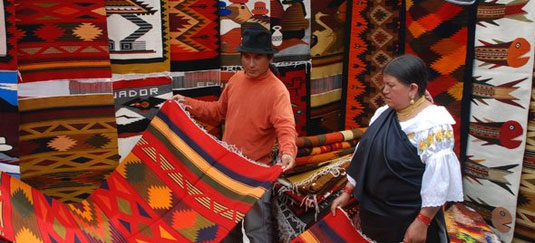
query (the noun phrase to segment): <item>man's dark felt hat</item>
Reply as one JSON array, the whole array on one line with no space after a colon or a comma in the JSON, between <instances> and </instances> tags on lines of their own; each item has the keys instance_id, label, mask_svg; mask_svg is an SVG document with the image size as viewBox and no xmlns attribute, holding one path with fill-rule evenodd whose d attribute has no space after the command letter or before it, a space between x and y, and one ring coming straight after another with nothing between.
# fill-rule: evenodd
<instances>
[{"instance_id":1,"label":"man's dark felt hat","mask_svg":"<svg viewBox=\"0 0 535 243\"><path fill-rule=\"evenodd\" d=\"M242 31L242 40L241 45L235 49L240 52L254 53L261 54L273 54L279 52L272 47L272 43L271 34L269 31L262 29L246 29Z\"/></svg>"}]
</instances>

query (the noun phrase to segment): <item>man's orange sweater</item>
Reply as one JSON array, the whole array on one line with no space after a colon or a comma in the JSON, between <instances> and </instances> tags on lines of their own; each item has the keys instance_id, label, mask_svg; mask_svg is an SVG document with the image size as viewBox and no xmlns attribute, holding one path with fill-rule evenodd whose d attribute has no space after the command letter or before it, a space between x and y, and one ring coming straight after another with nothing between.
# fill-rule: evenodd
<instances>
[{"instance_id":1,"label":"man's orange sweater","mask_svg":"<svg viewBox=\"0 0 535 243\"><path fill-rule=\"evenodd\" d=\"M242 70L231 77L223 91L218 101L212 102L201 101L186 97L185 104L191 106L190 113L195 117L205 122L220 122L225 119L225 130L223 136L223 141L236 146L246 156L253 160L267 164L272 162L271 154L273 146L278 139L280 154L289 154L295 158L297 151L295 143L297 135L295 128L295 122L288 91L285 86L269 69L265 74L253 79L248 78Z\"/></svg>"}]
</instances>

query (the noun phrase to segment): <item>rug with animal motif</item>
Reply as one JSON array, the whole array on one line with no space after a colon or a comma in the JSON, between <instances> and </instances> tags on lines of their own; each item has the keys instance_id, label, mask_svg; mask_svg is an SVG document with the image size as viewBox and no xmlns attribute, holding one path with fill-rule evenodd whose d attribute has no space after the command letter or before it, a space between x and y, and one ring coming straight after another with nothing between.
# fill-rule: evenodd
<instances>
[{"instance_id":1,"label":"rug with animal motif","mask_svg":"<svg viewBox=\"0 0 535 243\"><path fill-rule=\"evenodd\" d=\"M306 61L310 60L311 29L311 0L271 0L270 5L271 11L270 20L272 36L272 44L279 52L275 54L274 62L287 61Z\"/></svg>"}]
</instances>

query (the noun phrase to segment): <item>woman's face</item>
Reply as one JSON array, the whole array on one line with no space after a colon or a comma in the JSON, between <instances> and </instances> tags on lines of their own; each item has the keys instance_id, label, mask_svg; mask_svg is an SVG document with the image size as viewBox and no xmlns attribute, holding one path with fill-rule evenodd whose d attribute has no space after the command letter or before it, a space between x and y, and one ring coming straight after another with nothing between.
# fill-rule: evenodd
<instances>
[{"instance_id":1,"label":"woman's face","mask_svg":"<svg viewBox=\"0 0 535 243\"><path fill-rule=\"evenodd\" d=\"M382 90L383 94L385 98L385 103L390 107L398 111L409 106L411 97L413 97L416 99L413 85L415 84L408 85L400 81L395 77L388 74L383 74L383 78L384 86Z\"/></svg>"}]
</instances>

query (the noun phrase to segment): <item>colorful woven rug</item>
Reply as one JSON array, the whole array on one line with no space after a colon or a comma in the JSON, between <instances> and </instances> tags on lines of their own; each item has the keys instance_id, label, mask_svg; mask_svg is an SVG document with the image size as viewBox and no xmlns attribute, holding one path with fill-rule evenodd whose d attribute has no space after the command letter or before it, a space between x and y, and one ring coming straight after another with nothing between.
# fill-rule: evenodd
<instances>
[{"instance_id":1,"label":"colorful woven rug","mask_svg":"<svg viewBox=\"0 0 535 243\"><path fill-rule=\"evenodd\" d=\"M371 242L358 232L345 212L341 209L336 209L336 216L329 214L306 231L293 240L292 243L340 243L344 242L361 243Z\"/></svg>"},{"instance_id":2,"label":"colorful woven rug","mask_svg":"<svg viewBox=\"0 0 535 243\"><path fill-rule=\"evenodd\" d=\"M296 124L296 129L299 136L303 136L307 135L307 115L309 111L310 103L310 90L309 86L310 82L310 62L299 62L295 63L277 63L276 65L280 74L278 77L286 86L289 91L292 106Z\"/></svg>"},{"instance_id":3,"label":"colorful woven rug","mask_svg":"<svg viewBox=\"0 0 535 243\"><path fill-rule=\"evenodd\" d=\"M143 136L125 160L89 198L79 203L67 205L45 196L39 191L5 174L0 174L1 187L0 192L2 224L0 224L0 235L10 241L27 242L219 242L244 216L269 187L271 182L276 179L281 171L280 166L268 167L254 163L228 150L197 127L176 102L166 102Z\"/></svg>"},{"instance_id":4,"label":"colorful woven rug","mask_svg":"<svg viewBox=\"0 0 535 243\"><path fill-rule=\"evenodd\" d=\"M503 242L511 242L515 228L515 221L518 205L523 209L519 211L522 223L520 231L532 221L524 207L533 207L525 203L525 194L520 197L519 189L523 172L522 165L525 161L526 141L526 132L528 132L528 114L532 95L533 63L534 55L532 49L535 44L535 34L532 30L535 26L535 3L526 1L508 1L504 3L490 2L478 6L477 22L475 40L475 54L472 91L472 98L467 154L468 159L464 167L465 173L464 182L465 200L471 203L495 231ZM502 16L495 13L505 9L509 9ZM532 184L525 180L522 187ZM529 169L524 176L530 178Z\"/></svg>"},{"instance_id":5,"label":"colorful woven rug","mask_svg":"<svg viewBox=\"0 0 535 243\"><path fill-rule=\"evenodd\" d=\"M345 141L349 141L355 139L359 139L366 130L366 128L358 128L355 129L340 131L324 134L317 135L313 136L299 137L296 140L296 146L299 148L309 148L321 146Z\"/></svg>"},{"instance_id":6,"label":"colorful woven rug","mask_svg":"<svg viewBox=\"0 0 535 243\"><path fill-rule=\"evenodd\" d=\"M264 0L252 1L246 0L221 0L219 3L220 28L221 40L221 65L226 66L241 65L239 52L234 49L239 46L241 42L241 30L244 28L262 28L266 30L270 30L270 0Z\"/></svg>"},{"instance_id":7,"label":"colorful woven rug","mask_svg":"<svg viewBox=\"0 0 535 243\"><path fill-rule=\"evenodd\" d=\"M343 68L343 57L345 37L346 6L346 1L332 0L316 0L311 2L311 20L312 18L311 28L312 32L310 53L312 60L311 79L315 79L342 74Z\"/></svg>"},{"instance_id":8,"label":"colorful woven rug","mask_svg":"<svg viewBox=\"0 0 535 243\"><path fill-rule=\"evenodd\" d=\"M46 194L65 202L79 202L91 194L117 166L119 157L117 153L117 132L115 120L115 111L113 107L113 97L110 93L101 95L89 95L67 96L27 99L19 99L19 109L21 113L20 138L20 159L21 179Z\"/></svg>"},{"instance_id":9,"label":"colorful woven rug","mask_svg":"<svg viewBox=\"0 0 535 243\"><path fill-rule=\"evenodd\" d=\"M175 72L171 73L173 81L173 86L172 84L173 89L188 89L204 87L221 86L221 79L222 73L220 69L213 69L211 70L203 70L187 72Z\"/></svg>"},{"instance_id":10,"label":"colorful woven rug","mask_svg":"<svg viewBox=\"0 0 535 243\"><path fill-rule=\"evenodd\" d=\"M27 82L60 79L107 78L111 77L108 45L106 19L103 0L89 0L81 2L66 0L37 0L35 1L21 1L16 4L18 47L18 67L22 76L22 82Z\"/></svg>"},{"instance_id":11,"label":"colorful woven rug","mask_svg":"<svg viewBox=\"0 0 535 243\"><path fill-rule=\"evenodd\" d=\"M171 79L168 77L152 77L154 78L114 81L113 85L115 105L115 115L117 124L118 138L118 150L121 157L120 162L128 155L139 139L141 135L164 102L172 97L171 84Z\"/></svg>"},{"instance_id":12,"label":"colorful woven rug","mask_svg":"<svg viewBox=\"0 0 535 243\"><path fill-rule=\"evenodd\" d=\"M148 0L105 0L109 34L109 46L112 72L117 74L136 73L153 73L170 71L168 5L168 0L162 0L152 1Z\"/></svg>"},{"instance_id":13,"label":"colorful woven rug","mask_svg":"<svg viewBox=\"0 0 535 243\"><path fill-rule=\"evenodd\" d=\"M475 242L495 243L500 242L497 236L492 231L488 224L483 220L482 216L477 213L474 209L468 207L461 203L455 203L447 210L446 210L444 215L450 242L454 243Z\"/></svg>"},{"instance_id":14,"label":"colorful woven rug","mask_svg":"<svg viewBox=\"0 0 535 243\"><path fill-rule=\"evenodd\" d=\"M208 101L217 101L221 93L221 86L210 86L208 87L197 88L191 89L185 89L173 90L173 94L180 94L184 96L194 98L199 100ZM196 119L195 121L209 133L219 139L223 138L222 137L222 133L221 124L207 122Z\"/></svg>"},{"instance_id":15,"label":"colorful woven rug","mask_svg":"<svg viewBox=\"0 0 535 243\"><path fill-rule=\"evenodd\" d=\"M435 103L446 107L455 120L454 131L456 151L459 156L460 150L461 102L463 98L463 85L471 85L471 80L463 80L465 73L469 74L473 71L466 67L466 63L473 60L466 61L469 36L474 34L469 32L469 25L475 25L475 20L468 13L470 8L440 0L409 0L406 4L406 52L419 56L429 66L429 82L427 88L434 98Z\"/></svg>"},{"instance_id":16,"label":"colorful woven rug","mask_svg":"<svg viewBox=\"0 0 535 243\"><path fill-rule=\"evenodd\" d=\"M2 0L0 3L0 36L4 37L0 41L0 70L17 70L17 43L16 34L17 30L16 26L15 9L14 0Z\"/></svg>"},{"instance_id":17,"label":"colorful woven rug","mask_svg":"<svg viewBox=\"0 0 535 243\"><path fill-rule=\"evenodd\" d=\"M400 25L405 21L400 19L400 11L404 11L401 7L401 1L374 1L370 0L360 1L350 1L348 20L350 26L349 41L349 46L354 47L349 49L345 59L344 74L347 74L346 79L347 80L345 100L345 128L367 127L372 116L376 109L384 105L384 98L381 91L383 86L382 77L382 70L387 63L400 52L399 41Z\"/></svg>"},{"instance_id":18,"label":"colorful woven rug","mask_svg":"<svg viewBox=\"0 0 535 243\"><path fill-rule=\"evenodd\" d=\"M34 97L68 96L70 95L89 94L111 94L113 90L112 87L112 82L107 81L95 80L97 82L91 82L94 80L86 79L82 81L76 80L61 80L39 81L28 83L18 83L18 94L19 98Z\"/></svg>"},{"instance_id":19,"label":"colorful woven rug","mask_svg":"<svg viewBox=\"0 0 535 243\"><path fill-rule=\"evenodd\" d=\"M275 61L306 61L310 60L310 51L311 29L310 25L311 7L311 0L297 0L293 1L279 0L270 0L271 13L270 18L272 37L272 44L279 52L275 54Z\"/></svg>"},{"instance_id":20,"label":"colorful woven rug","mask_svg":"<svg viewBox=\"0 0 535 243\"><path fill-rule=\"evenodd\" d=\"M18 130L19 126L18 101L17 98L17 72L0 72L0 170L15 174L19 174L18 162L19 138Z\"/></svg>"},{"instance_id":21,"label":"colorful woven rug","mask_svg":"<svg viewBox=\"0 0 535 243\"><path fill-rule=\"evenodd\" d=\"M343 149L351 147L355 147L359 140L355 139L354 140L332 143L333 144L324 145L316 147L308 148L309 147L299 148L298 150L297 157L301 157L305 156L316 155L329 152L336 150Z\"/></svg>"},{"instance_id":22,"label":"colorful woven rug","mask_svg":"<svg viewBox=\"0 0 535 243\"><path fill-rule=\"evenodd\" d=\"M514 234L514 238L513 241L535 242L535 164L535 92L531 91L531 99L529 109L526 144L523 161L523 163L517 205L517 209ZM532 81L532 86L535 85Z\"/></svg>"},{"instance_id":23,"label":"colorful woven rug","mask_svg":"<svg viewBox=\"0 0 535 243\"><path fill-rule=\"evenodd\" d=\"M214 69L220 67L220 54L219 56L220 42L218 9L218 1L214 0L169 0L169 6L170 44L171 55L171 71L184 71Z\"/></svg>"}]
</instances>

